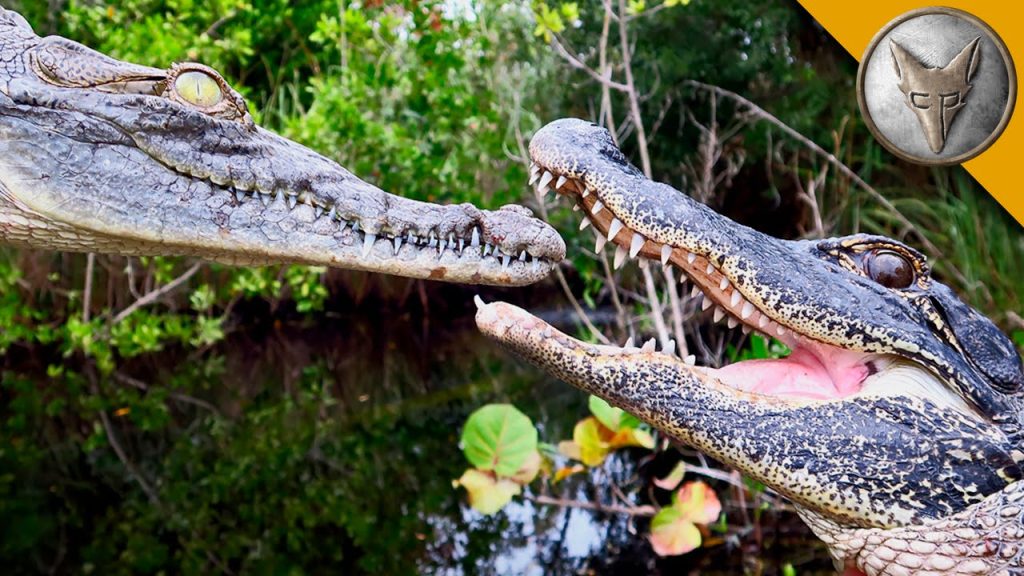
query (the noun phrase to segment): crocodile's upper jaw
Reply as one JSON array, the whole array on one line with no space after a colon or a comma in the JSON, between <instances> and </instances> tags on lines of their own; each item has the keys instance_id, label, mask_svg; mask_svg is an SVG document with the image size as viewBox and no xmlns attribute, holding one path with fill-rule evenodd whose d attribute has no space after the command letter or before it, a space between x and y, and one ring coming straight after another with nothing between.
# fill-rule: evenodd
<instances>
[{"instance_id":1,"label":"crocodile's upper jaw","mask_svg":"<svg viewBox=\"0 0 1024 576\"><path fill-rule=\"evenodd\" d=\"M776 240L732 222L668 187L648 181L621 156L604 130L582 121L564 120L547 125L531 141L531 154L537 165L533 179L543 190L550 186L579 204L598 234L599 245L609 240L616 245L616 260L640 256L678 268L693 282L717 318L780 339L794 351L787 359L746 361L714 371L648 348L644 350L594 346L574 340L516 308L499 303L483 306L476 317L482 331L559 377L632 412L681 441L716 456L783 493L799 505L845 526L893 527L945 516L979 501L1021 477L1019 384L1024 381L1014 347L992 324L959 301L946 287L931 279L923 256L893 240L863 235L817 242ZM864 270L882 250L913 264L913 280L898 289L883 287Z\"/></svg>"},{"instance_id":2,"label":"crocodile's upper jaw","mask_svg":"<svg viewBox=\"0 0 1024 576\"><path fill-rule=\"evenodd\" d=\"M308 263L451 281L493 284L524 284L543 278L564 254L564 244L555 231L518 206L488 212L468 205L439 206L392 196L362 181L329 159L254 125L243 99L214 71L198 64L181 64L165 71L118 61L60 37L38 38L18 14L0 9L0 170L0 240L37 247L130 254L187 254L230 263L251 264L282 262Z\"/></svg>"}]
</instances>

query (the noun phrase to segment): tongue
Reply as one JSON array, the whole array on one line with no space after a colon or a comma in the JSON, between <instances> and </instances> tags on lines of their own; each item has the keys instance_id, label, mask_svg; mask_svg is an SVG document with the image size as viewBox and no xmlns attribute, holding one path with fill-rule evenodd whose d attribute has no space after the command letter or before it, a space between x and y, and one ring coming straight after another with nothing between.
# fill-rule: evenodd
<instances>
[{"instance_id":1,"label":"tongue","mask_svg":"<svg viewBox=\"0 0 1024 576\"><path fill-rule=\"evenodd\" d=\"M845 397L859 391L868 371L861 358L836 348L825 346L812 349L805 347L797 348L788 358L775 360L749 360L730 365L716 371L715 376L728 385L743 391L759 394L795 398L821 400Z\"/></svg>"}]
</instances>

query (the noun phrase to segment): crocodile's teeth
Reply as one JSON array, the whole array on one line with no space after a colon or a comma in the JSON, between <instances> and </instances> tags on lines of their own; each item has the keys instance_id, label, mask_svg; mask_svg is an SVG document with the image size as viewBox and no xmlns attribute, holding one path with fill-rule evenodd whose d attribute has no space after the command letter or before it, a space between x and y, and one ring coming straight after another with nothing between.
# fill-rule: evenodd
<instances>
[{"instance_id":1,"label":"crocodile's teeth","mask_svg":"<svg viewBox=\"0 0 1024 576\"><path fill-rule=\"evenodd\" d=\"M587 197L590 193L590 189L584 185L581 195L582 199L583 198Z\"/></svg>"},{"instance_id":2,"label":"crocodile's teeth","mask_svg":"<svg viewBox=\"0 0 1024 576\"><path fill-rule=\"evenodd\" d=\"M768 317L764 315L762 315L758 320L758 326L760 329L764 329L768 324L770 321Z\"/></svg>"},{"instance_id":3,"label":"crocodile's teeth","mask_svg":"<svg viewBox=\"0 0 1024 576\"><path fill-rule=\"evenodd\" d=\"M358 220L356 220L352 222L352 226L353 232L358 232L360 229L360 224Z\"/></svg>"},{"instance_id":4,"label":"crocodile's teeth","mask_svg":"<svg viewBox=\"0 0 1024 576\"><path fill-rule=\"evenodd\" d=\"M522 250L518 258L518 260L522 262L526 260L527 254L526 250Z\"/></svg>"},{"instance_id":5,"label":"crocodile's teeth","mask_svg":"<svg viewBox=\"0 0 1024 576\"><path fill-rule=\"evenodd\" d=\"M577 212L581 209L580 208L578 204L573 204L572 207L572 211Z\"/></svg>"},{"instance_id":6,"label":"crocodile's teeth","mask_svg":"<svg viewBox=\"0 0 1024 576\"><path fill-rule=\"evenodd\" d=\"M645 242L645 238L641 234L634 232L631 241L629 250L629 254L631 258L635 258L639 252L642 248Z\"/></svg>"},{"instance_id":7,"label":"crocodile's teeth","mask_svg":"<svg viewBox=\"0 0 1024 576\"><path fill-rule=\"evenodd\" d=\"M641 352L654 352L656 348L656 343L654 337L645 342L641 348Z\"/></svg>"},{"instance_id":8,"label":"crocodile's teeth","mask_svg":"<svg viewBox=\"0 0 1024 576\"><path fill-rule=\"evenodd\" d=\"M541 177L537 185L538 194L542 195L546 194L548 190L548 185L554 177L552 173L546 170Z\"/></svg>"},{"instance_id":9,"label":"crocodile's teeth","mask_svg":"<svg viewBox=\"0 0 1024 576\"><path fill-rule=\"evenodd\" d=\"M718 322L725 316L725 311L719 306L715 308L713 314L713 318L714 322Z\"/></svg>"},{"instance_id":10,"label":"crocodile's teeth","mask_svg":"<svg viewBox=\"0 0 1024 576\"><path fill-rule=\"evenodd\" d=\"M729 316L727 320L727 324L730 329L734 328L738 325L738 321L735 317Z\"/></svg>"},{"instance_id":11,"label":"crocodile's teeth","mask_svg":"<svg viewBox=\"0 0 1024 576\"><path fill-rule=\"evenodd\" d=\"M264 207L268 207L270 203L273 199L273 196L270 194L261 194L259 195L264 206Z\"/></svg>"},{"instance_id":12,"label":"crocodile's teeth","mask_svg":"<svg viewBox=\"0 0 1024 576\"><path fill-rule=\"evenodd\" d=\"M536 174L540 175L539 174L541 169L539 165L535 162L531 162L529 170L531 175Z\"/></svg>"},{"instance_id":13,"label":"crocodile's teeth","mask_svg":"<svg viewBox=\"0 0 1024 576\"><path fill-rule=\"evenodd\" d=\"M725 291L729 286L730 284L728 278L723 277L721 281L720 282L719 287L721 291Z\"/></svg>"},{"instance_id":14,"label":"crocodile's teeth","mask_svg":"<svg viewBox=\"0 0 1024 576\"><path fill-rule=\"evenodd\" d=\"M752 315L755 309L753 305L748 301L744 301L740 315L741 315L741 319L745 320Z\"/></svg>"},{"instance_id":15,"label":"crocodile's teeth","mask_svg":"<svg viewBox=\"0 0 1024 576\"><path fill-rule=\"evenodd\" d=\"M741 330L744 335L748 335L751 331L751 328L745 324L741 326Z\"/></svg>"},{"instance_id":16,"label":"crocodile's teeth","mask_svg":"<svg viewBox=\"0 0 1024 576\"><path fill-rule=\"evenodd\" d=\"M627 339L623 346L625 348L630 348L634 346L634 338L631 336L627 338Z\"/></svg>"},{"instance_id":17,"label":"crocodile's teeth","mask_svg":"<svg viewBox=\"0 0 1024 576\"><path fill-rule=\"evenodd\" d=\"M362 257L365 258L367 257L372 249L374 243L376 239L376 235L368 233L365 236L363 245L362 250Z\"/></svg>"},{"instance_id":18,"label":"crocodile's teeth","mask_svg":"<svg viewBox=\"0 0 1024 576\"><path fill-rule=\"evenodd\" d=\"M691 298L695 298L702 293L699 287L695 284L692 289L691 292Z\"/></svg>"},{"instance_id":19,"label":"crocodile's teeth","mask_svg":"<svg viewBox=\"0 0 1024 576\"><path fill-rule=\"evenodd\" d=\"M665 347L664 346L663 352L671 355L675 354L676 347L676 343L675 339L670 339Z\"/></svg>"},{"instance_id":20,"label":"crocodile's teeth","mask_svg":"<svg viewBox=\"0 0 1024 576\"><path fill-rule=\"evenodd\" d=\"M671 246L666 244L662 246L660 256L661 262L663 266L667 265L668 261L672 254L673 250Z\"/></svg>"},{"instance_id":21,"label":"crocodile's teeth","mask_svg":"<svg viewBox=\"0 0 1024 576\"><path fill-rule=\"evenodd\" d=\"M272 208L275 209L283 210L287 209L287 202L283 197L287 195L282 192L277 195L274 199L272 203Z\"/></svg>"},{"instance_id":22,"label":"crocodile's teeth","mask_svg":"<svg viewBox=\"0 0 1024 576\"><path fill-rule=\"evenodd\" d=\"M598 200L592 205L591 209L591 213L596 216L604 207L603 203L599 200Z\"/></svg>"},{"instance_id":23,"label":"crocodile's teeth","mask_svg":"<svg viewBox=\"0 0 1024 576\"><path fill-rule=\"evenodd\" d=\"M685 364L692 366L695 365L695 361L696 361L695 355L688 355L684 360Z\"/></svg>"},{"instance_id":24,"label":"crocodile's teeth","mask_svg":"<svg viewBox=\"0 0 1024 576\"><path fill-rule=\"evenodd\" d=\"M608 232L608 237L610 240L614 240L619 232L623 229L624 225L618 218L613 218L609 227Z\"/></svg>"},{"instance_id":25,"label":"crocodile's teeth","mask_svg":"<svg viewBox=\"0 0 1024 576\"><path fill-rule=\"evenodd\" d=\"M461 236L458 240L458 252L461 254L463 252L465 245L465 241Z\"/></svg>"},{"instance_id":26,"label":"crocodile's teeth","mask_svg":"<svg viewBox=\"0 0 1024 576\"><path fill-rule=\"evenodd\" d=\"M696 254L692 253L688 253L687 256L687 262L692 265L695 261L697 257Z\"/></svg>"},{"instance_id":27,"label":"crocodile's teeth","mask_svg":"<svg viewBox=\"0 0 1024 576\"><path fill-rule=\"evenodd\" d=\"M776 329L776 333L779 337L784 336L787 332L787 331L783 326L779 325L778 325Z\"/></svg>"},{"instance_id":28,"label":"crocodile's teeth","mask_svg":"<svg viewBox=\"0 0 1024 576\"><path fill-rule=\"evenodd\" d=\"M621 246L616 245L616 251L614 257L614 269L619 269L625 261L627 254L626 250Z\"/></svg>"},{"instance_id":29,"label":"crocodile's teeth","mask_svg":"<svg viewBox=\"0 0 1024 576\"><path fill-rule=\"evenodd\" d=\"M324 210L320 205L314 205L314 218L318 218L323 214Z\"/></svg>"},{"instance_id":30,"label":"crocodile's teeth","mask_svg":"<svg viewBox=\"0 0 1024 576\"><path fill-rule=\"evenodd\" d=\"M639 258L637 263L638 263L639 268L643 269L647 269L648 267L648 260L645 258Z\"/></svg>"},{"instance_id":31,"label":"crocodile's teeth","mask_svg":"<svg viewBox=\"0 0 1024 576\"><path fill-rule=\"evenodd\" d=\"M484 247L483 252L483 256L488 256L492 253L493 245L489 243L486 243Z\"/></svg>"},{"instance_id":32,"label":"crocodile's teeth","mask_svg":"<svg viewBox=\"0 0 1024 576\"><path fill-rule=\"evenodd\" d=\"M730 302L730 306L734 308L738 306L743 298L741 294L740 294L738 290L734 290L731 296Z\"/></svg>"},{"instance_id":33,"label":"crocodile's teeth","mask_svg":"<svg viewBox=\"0 0 1024 576\"><path fill-rule=\"evenodd\" d=\"M555 185L555 189L557 190L563 187L567 180L564 176L559 176L557 180Z\"/></svg>"},{"instance_id":34,"label":"crocodile's teeth","mask_svg":"<svg viewBox=\"0 0 1024 576\"><path fill-rule=\"evenodd\" d=\"M502 253L501 258L502 265L503 269L507 269L511 260L511 256L507 253Z\"/></svg>"},{"instance_id":35,"label":"crocodile's teeth","mask_svg":"<svg viewBox=\"0 0 1024 576\"><path fill-rule=\"evenodd\" d=\"M590 222L588 218L584 217L585 218L582 218L579 226L579 230L581 231L587 228L590 224Z\"/></svg>"},{"instance_id":36,"label":"crocodile's teeth","mask_svg":"<svg viewBox=\"0 0 1024 576\"><path fill-rule=\"evenodd\" d=\"M595 243L595 253L601 253L608 239L596 228L594 230L596 238Z\"/></svg>"},{"instance_id":37,"label":"crocodile's teeth","mask_svg":"<svg viewBox=\"0 0 1024 576\"><path fill-rule=\"evenodd\" d=\"M701 306L702 311L705 311L709 309L713 304L712 300L709 298L705 297L702 301Z\"/></svg>"},{"instance_id":38,"label":"crocodile's teeth","mask_svg":"<svg viewBox=\"0 0 1024 576\"><path fill-rule=\"evenodd\" d=\"M705 269L707 275L711 275L714 271L715 270L712 264L709 262L706 267L706 271Z\"/></svg>"},{"instance_id":39,"label":"crocodile's teeth","mask_svg":"<svg viewBox=\"0 0 1024 576\"><path fill-rule=\"evenodd\" d=\"M480 237L479 230L474 226L472 233L470 244L470 246L474 248L479 247L480 243Z\"/></svg>"},{"instance_id":40,"label":"crocodile's teeth","mask_svg":"<svg viewBox=\"0 0 1024 576\"><path fill-rule=\"evenodd\" d=\"M289 209L294 209L297 203L297 197L292 195L286 195L286 203Z\"/></svg>"},{"instance_id":41,"label":"crocodile's teeth","mask_svg":"<svg viewBox=\"0 0 1024 576\"><path fill-rule=\"evenodd\" d=\"M244 200L246 197L246 195L244 191L237 189L235 189L234 194L238 203L241 204Z\"/></svg>"},{"instance_id":42,"label":"crocodile's teeth","mask_svg":"<svg viewBox=\"0 0 1024 576\"><path fill-rule=\"evenodd\" d=\"M397 255L399 251L403 241L401 237L396 236L393 240L394 250L394 254Z\"/></svg>"},{"instance_id":43,"label":"crocodile's teeth","mask_svg":"<svg viewBox=\"0 0 1024 576\"><path fill-rule=\"evenodd\" d=\"M531 167L530 178L529 176L528 185L532 186L540 177L540 170L539 166L535 165Z\"/></svg>"}]
</instances>

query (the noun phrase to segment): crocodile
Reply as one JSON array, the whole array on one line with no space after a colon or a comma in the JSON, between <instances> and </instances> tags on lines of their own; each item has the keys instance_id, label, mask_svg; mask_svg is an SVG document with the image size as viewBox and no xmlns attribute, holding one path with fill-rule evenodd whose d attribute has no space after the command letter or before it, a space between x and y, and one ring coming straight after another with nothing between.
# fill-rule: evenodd
<instances>
[{"instance_id":1,"label":"crocodile","mask_svg":"<svg viewBox=\"0 0 1024 576\"><path fill-rule=\"evenodd\" d=\"M500 285L525 285L545 277L565 254L561 236L524 207L511 205L488 212L470 204L438 205L395 196L363 181L324 156L256 125L243 98L217 71L198 63L178 63L164 70L117 60L60 36L39 37L20 14L0 7L0 241L30 248L129 255L185 255L234 265L311 264L454 282Z\"/></svg>"},{"instance_id":2,"label":"crocodile","mask_svg":"<svg viewBox=\"0 0 1024 576\"><path fill-rule=\"evenodd\" d=\"M774 489L792 502L813 532L825 542L838 569L871 575L976 574L1024 574L1024 498L1022 433L1024 372L1016 347L991 321L960 300L950 288L933 278L927 258L910 246L883 236L862 234L819 240L780 240L734 222L667 185L651 181L627 161L604 128L582 120L566 119L547 124L531 141L532 178L544 193L553 188L576 204L597 233L598 251L610 240L620 262L632 256L679 269L714 319L779 340L792 352L785 358L748 360L717 368L697 365L695 357L678 358L668 342L658 352L653 342L640 348L594 345L574 339L525 311L502 302L478 303L477 324L486 335L557 377L630 412L684 445L695 447Z\"/></svg>"}]
</instances>

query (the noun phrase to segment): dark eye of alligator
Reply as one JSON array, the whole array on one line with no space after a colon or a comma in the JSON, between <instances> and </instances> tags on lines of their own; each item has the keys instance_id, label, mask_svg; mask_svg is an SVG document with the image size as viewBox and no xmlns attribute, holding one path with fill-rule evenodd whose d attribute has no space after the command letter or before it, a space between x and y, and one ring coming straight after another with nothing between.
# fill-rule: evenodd
<instances>
[{"instance_id":1,"label":"dark eye of alligator","mask_svg":"<svg viewBox=\"0 0 1024 576\"><path fill-rule=\"evenodd\" d=\"M915 281L915 274L913 266L907 258L895 252L884 250L876 251L866 262L866 272L871 279L888 288L900 289L909 287Z\"/></svg>"}]
</instances>

